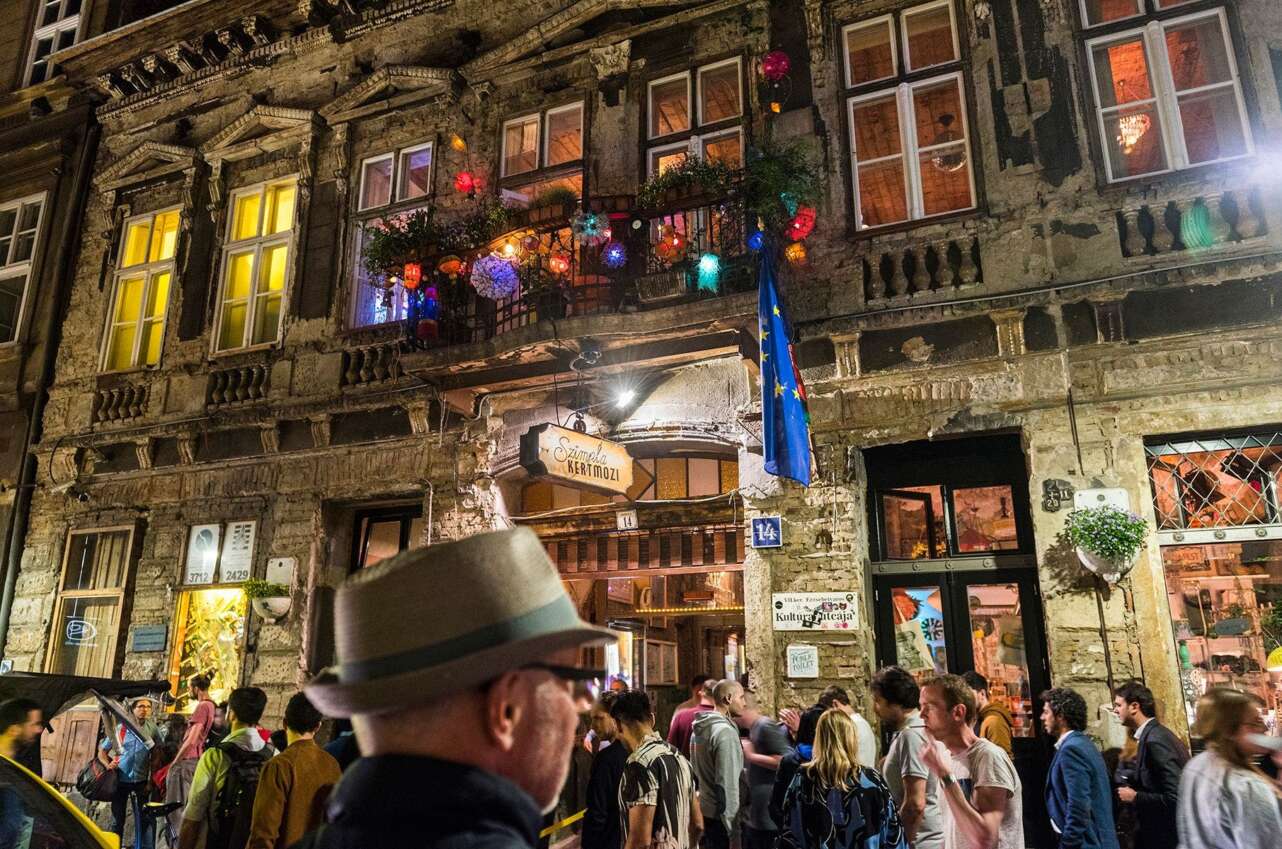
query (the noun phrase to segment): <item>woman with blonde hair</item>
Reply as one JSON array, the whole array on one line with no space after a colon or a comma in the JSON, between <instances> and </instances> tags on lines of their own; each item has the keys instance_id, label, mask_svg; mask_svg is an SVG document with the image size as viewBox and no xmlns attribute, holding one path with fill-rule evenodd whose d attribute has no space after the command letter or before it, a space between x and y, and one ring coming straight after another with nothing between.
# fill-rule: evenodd
<instances>
[{"instance_id":1,"label":"woman with blonde hair","mask_svg":"<svg viewBox=\"0 0 1282 849\"><path fill-rule=\"evenodd\" d=\"M1282 815L1277 788L1252 764L1252 758L1274 752L1273 748L1261 745L1271 739L1265 737L1260 702L1255 696L1226 688L1212 688L1198 701L1195 733L1203 739L1207 750L1188 761L1180 782L1177 821L1181 849L1276 849L1282 845Z\"/></svg>"},{"instance_id":2,"label":"woman with blonde hair","mask_svg":"<svg viewBox=\"0 0 1282 849\"><path fill-rule=\"evenodd\" d=\"M842 710L830 709L821 715L816 725L813 758L801 766L788 788L783 805L782 829L777 846L784 849L907 849L907 840L892 797L881 776L873 769L858 762L857 732L853 721Z\"/></svg>"}]
</instances>

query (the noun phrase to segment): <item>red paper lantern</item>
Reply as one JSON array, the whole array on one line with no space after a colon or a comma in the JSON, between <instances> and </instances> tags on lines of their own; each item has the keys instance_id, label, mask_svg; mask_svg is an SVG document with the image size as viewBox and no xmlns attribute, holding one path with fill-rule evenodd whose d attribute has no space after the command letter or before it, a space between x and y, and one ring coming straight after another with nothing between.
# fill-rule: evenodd
<instances>
[{"instance_id":1,"label":"red paper lantern","mask_svg":"<svg viewBox=\"0 0 1282 849\"><path fill-rule=\"evenodd\" d=\"M422 269L420 263L406 263L403 270L403 285L408 290L413 290L418 288L421 282L422 276Z\"/></svg>"},{"instance_id":2,"label":"red paper lantern","mask_svg":"<svg viewBox=\"0 0 1282 849\"><path fill-rule=\"evenodd\" d=\"M562 254L555 254L548 258L548 267L554 274L561 275L569 271L570 266L570 262L568 257Z\"/></svg>"},{"instance_id":3,"label":"red paper lantern","mask_svg":"<svg viewBox=\"0 0 1282 849\"><path fill-rule=\"evenodd\" d=\"M788 73L790 69L790 59L787 53L781 50L774 50L764 56L762 62L762 74L769 82L777 82L783 79Z\"/></svg>"},{"instance_id":4,"label":"red paper lantern","mask_svg":"<svg viewBox=\"0 0 1282 849\"><path fill-rule=\"evenodd\" d=\"M804 240L812 233L816 223L817 214L814 208L806 206L800 206L788 226L788 237L795 241Z\"/></svg>"},{"instance_id":5,"label":"red paper lantern","mask_svg":"<svg viewBox=\"0 0 1282 849\"><path fill-rule=\"evenodd\" d=\"M478 187L478 182L475 176L470 172L465 170L458 173L455 177L454 184L456 190L461 193L471 195L477 191Z\"/></svg>"}]
</instances>

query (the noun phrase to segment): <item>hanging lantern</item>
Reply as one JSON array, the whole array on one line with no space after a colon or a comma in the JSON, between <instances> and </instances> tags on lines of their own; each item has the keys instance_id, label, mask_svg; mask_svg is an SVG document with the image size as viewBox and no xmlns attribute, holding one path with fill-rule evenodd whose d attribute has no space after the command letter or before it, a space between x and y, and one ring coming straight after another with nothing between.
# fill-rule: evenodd
<instances>
[{"instance_id":1,"label":"hanging lantern","mask_svg":"<svg viewBox=\"0 0 1282 849\"><path fill-rule=\"evenodd\" d=\"M721 264L718 254L708 252L701 255L697 268L697 286L700 290L716 292L718 288Z\"/></svg>"},{"instance_id":2,"label":"hanging lantern","mask_svg":"<svg viewBox=\"0 0 1282 849\"><path fill-rule=\"evenodd\" d=\"M479 188L479 184L475 176L470 172L465 170L460 172L455 176L454 185L456 190L461 193L473 197Z\"/></svg>"},{"instance_id":3,"label":"hanging lantern","mask_svg":"<svg viewBox=\"0 0 1282 849\"><path fill-rule=\"evenodd\" d=\"M611 232L607 216L581 211L571 219L571 227L575 236L582 240L594 245L601 244L609 240L611 236Z\"/></svg>"},{"instance_id":4,"label":"hanging lantern","mask_svg":"<svg viewBox=\"0 0 1282 849\"><path fill-rule=\"evenodd\" d=\"M568 272L570 268L570 260L565 254L554 254L548 258L548 266L550 271L557 275L562 275Z\"/></svg>"},{"instance_id":5,"label":"hanging lantern","mask_svg":"<svg viewBox=\"0 0 1282 849\"><path fill-rule=\"evenodd\" d=\"M421 282L422 276L422 269L420 263L406 263L403 269L403 285L408 290L413 290L418 288Z\"/></svg>"},{"instance_id":6,"label":"hanging lantern","mask_svg":"<svg viewBox=\"0 0 1282 849\"><path fill-rule=\"evenodd\" d=\"M789 223L786 236L795 241L805 240L813 231L816 223L816 212L813 207L799 206L796 213Z\"/></svg>"},{"instance_id":7,"label":"hanging lantern","mask_svg":"<svg viewBox=\"0 0 1282 849\"><path fill-rule=\"evenodd\" d=\"M606 246L603 252L603 259L604 263L608 268L617 269L624 267L627 262L627 252L625 247L621 242L611 241Z\"/></svg>"},{"instance_id":8,"label":"hanging lantern","mask_svg":"<svg viewBox=\"0 0 1282 849\"><path fill-rule=\"evenodd\" d=\"M519 257L521 247L515 239L507 239L501 246L498 252L504 259L513 260Z\"/></svg>"},{"instance_id":9,"label":"hanging lantern","mask_svg":"<svg viewBox=\"0 0 1282 849\"><path fill-rule=\"evenodd\" d=\"M535 252L540 248L541 244L539 237L534 234L528 234L521 241L522 248L527 252Z\"/></svg>"},{"instance_id":10,"label":"hanging lantern","mask_svg":"<svg viewBox=\"0 0 1282 849\"><path fill-rule=\"evenodd\" d=\"M798 213L799 203L796 197L792 193L786 192L780 193L780 199L786 209L789 216L794 216Z\"/></svg>"},{"instance_id":11,"label":"hanging lantern","mask_svg":"<svg viewBox=\"0 0 1282 849\"><path fill-rule=\"evenodd\" d=\"M764 233L759 230L755 230L748 238L747 243L749 248L754 251L760 251L764 245Z\"/></svg>"},{"instance_id":12,"label":"hanging lantern","mask_svg":"<svg viewBox=\"0 0 1282 849\"><path fill-rule=\"evenodd\" d=\"M494 300L498 300L510 297L517 291L519 281L515 266L510 261L497 256L487 255L478 259L473 263L470 278L471 285L481 296Z\"/></svg>"},{"instance_id":13,"label":"hanging lantern","mask_svg":"<svg viewBox=\"0 0 1282 849\"><path fill-rule=\"evenodd\" d=\"M458 256L452 255L447 255L440 260L436 269L441 273L452 278L457 276L461 272L463 263Z\"/></svg>"},{"instance_id":14,"label":"hanging lantern","mask_svg":"<svg viewBox=\"0 0 1282 849\"><path fill-rule=\"evenodd\" d=\"M807 255L806 247L800 242L792 242L785 250L785 257L790 263L799 264L805 262Z\"/></svg>"},{"instance_id":15,"label":"hanging lantern","mask_svg":"<svg viewBox=\"0 0 1282 849\"><path fill-rule=\"evenodd\" d=\"M449 142L452 149L458 152L462 152L466 151L466 143L460 135L456 133L451 133Z\"/></svg>"},{"instance_id":16,"label":"hanging lantern","mask_svg":"<svg viewBox=\"0 0 1282 849\"><path fill-rule=\"evenodd\" d=\"M789 73L791 64L788 54L781 50L774 50L767 53L762 60L762 73L766 80L773 82L779 82Z\"/></svg>"}]
</instances>

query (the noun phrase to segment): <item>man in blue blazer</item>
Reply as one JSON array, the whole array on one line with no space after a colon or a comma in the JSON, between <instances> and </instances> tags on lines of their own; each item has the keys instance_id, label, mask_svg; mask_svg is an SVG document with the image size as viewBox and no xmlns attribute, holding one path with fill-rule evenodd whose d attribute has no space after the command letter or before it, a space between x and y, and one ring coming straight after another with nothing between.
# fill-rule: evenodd
<instances>
[{"instance_id":1,"label":"man in blue blazer","mask_svg":"<svg viewBox=\"0 0 1282 849\"><path fill-rule=\"evenodd\" d=\"M1045 730L1056 741L1056 753L1052 762L1046 787L1046 800L1053 827L1058 835L1060 849L1119 849L1112 810L1111 785L1103 758L1083 731L1086 727L1087 709L1083 697L1071 689L1055 688L1041 694L1044 705L1041 719Z\"/></svg>"}]
</instances>

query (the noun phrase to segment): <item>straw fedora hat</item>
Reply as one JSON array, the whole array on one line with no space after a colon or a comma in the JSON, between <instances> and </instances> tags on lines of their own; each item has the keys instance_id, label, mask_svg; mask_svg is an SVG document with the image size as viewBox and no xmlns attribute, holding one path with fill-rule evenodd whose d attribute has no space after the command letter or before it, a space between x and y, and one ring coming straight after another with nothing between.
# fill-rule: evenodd
<instances>
[{"instance_id":1,"label":"straw fedora hat","mask_svg":"<svg viewBox=\"0 0 1282 849\"><path fill-rule=\"evenodd\" d=\"M335 624L338 664L321 672L305 689L310 700L329 716L346 717L356 713L376 713L426 703L479 685L558 650L613 641L613 632L583 622L537 536L527 528L483 534L453 542L407 551L351 576L336 593Z\"/></svg>"}]
</instances>

